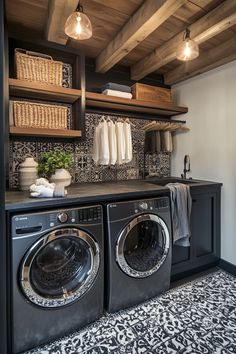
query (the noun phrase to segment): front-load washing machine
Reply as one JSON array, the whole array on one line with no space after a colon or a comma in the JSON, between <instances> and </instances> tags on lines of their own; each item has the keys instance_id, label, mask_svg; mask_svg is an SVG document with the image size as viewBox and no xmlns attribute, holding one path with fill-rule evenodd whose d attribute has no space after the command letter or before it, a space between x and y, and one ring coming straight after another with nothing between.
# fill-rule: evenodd
<instances>
[{"instance_id":1,"label":"front-load washing machine","mask_svg":"<svg viewBox=\"0 0 236 354\"><path fill-rule=\"evenodd\" d=\"M102 315L104 302L103 239L103 221L101 205L85 207L23 214L13 216L11 221L12 247L12 276L11 283L12 293L11 305L12 326L11 330L12 352L17 353L27 350L72 332L97 319Z\"/></svg>"},{"instance_id":2,"label":"front-load washing machine","mask_svg":"<svg viewBox=\"0 0 236 354\"><path fill-rule=\"evenodd\" d=\"M106 267L107 271L106 278L106 308L110 313L139 303L159 294L168 289L170 284L171 262L172 245L171 228L170 203L168 197L158 197L160 198L113 203L107 205L107 239L106 237L107 248Z\"/></svg>"}]
</instances>

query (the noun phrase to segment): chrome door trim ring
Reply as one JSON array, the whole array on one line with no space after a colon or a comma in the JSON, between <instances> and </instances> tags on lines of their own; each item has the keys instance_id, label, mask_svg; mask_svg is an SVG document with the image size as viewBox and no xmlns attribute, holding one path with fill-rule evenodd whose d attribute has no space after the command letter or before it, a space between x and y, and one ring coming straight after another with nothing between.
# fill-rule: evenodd
<instances>
[{"instance_id":1,"label":"chrome door trim ring","mask_svg":"<svg viewBox=\"0 0 236 354\"><path fill-rule=\"evenodd\" d=\"M169 251L170 243L170 235L167 227L165 223L161 218L156 215L152 214L143 214L136 217L129 222L128 225L123 228L118 237L115 250L116 256L116 260L120 267L123 272L132 277L137 278L144 278L149 276L156 272L161 266L165 261ZM164 250L162 258L159 261L153 268L145 272L137 271L129 266L125 259L124 254L124 246L125 240L127 236L131 229L141 222L146 220L150 220L155 222L159 224L164 232L165 240Z\"/></svg>"},{"instance_id":2,"label":"chrome door trim ring","mask_svg":"<svg viewBox=\"0 0 236 354\"><path fill-rule=\"evenodd\" d=\"M23 259L20 272L21 276L20 281L22 289L24 293L28 300L39 306L49 308L54 308L63 306L71 303L79 299L91 286L95 279L97 275L100 264L100 253L98 243L86 232L79 229L71 228L62 228L64 229L55 230L47 234L39 239L27 252ZM65 293L63 297L60 297L51 299L44 297L40 295L35 291L31 285L30 278L30 274L32 263L36 256L45 245L54 240L64 237L70 237L81 239L89 246L89 250L91 258L91 265L90 269L87 273L88 276L85 280L80 287L73 292L69 294Z\"/></svg>"}]
</instances>

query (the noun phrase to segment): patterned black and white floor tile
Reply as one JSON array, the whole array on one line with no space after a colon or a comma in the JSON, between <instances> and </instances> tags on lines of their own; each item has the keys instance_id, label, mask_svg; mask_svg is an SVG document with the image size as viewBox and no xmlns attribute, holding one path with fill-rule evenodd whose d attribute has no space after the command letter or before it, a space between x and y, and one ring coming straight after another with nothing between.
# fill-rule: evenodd
<instances>
[{"instance_id":1,"label":"patterned black and white floor tile","mask_svg":"<svg viewBox=\"0 0 236 354\"><path fill-rule=\"evenodd\" d=\"M98 321L80 331L44 347L27 352L27 354L125 354L174 354L178 353L187 354L229 354L236 353L236 278L226 272L219 270L213 273L169 291L158 297L132 308L113 314L107 314Z\"/></svg>"}]
</instances>

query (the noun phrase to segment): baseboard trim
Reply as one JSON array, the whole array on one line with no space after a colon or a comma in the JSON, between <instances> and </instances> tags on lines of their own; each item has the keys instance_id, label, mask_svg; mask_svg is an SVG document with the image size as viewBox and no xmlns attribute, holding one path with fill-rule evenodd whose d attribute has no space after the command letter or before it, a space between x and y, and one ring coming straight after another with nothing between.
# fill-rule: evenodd
<instances>
[{"instance_id":1,"label":"baseboard trim","mask_svg":"<svg viewBox=\"0 0 236 354\"><path fill-rule=\"evenodd\" d=\"M222 259L221 258L218 262L218 267L219 267L228 272L236 276L236 265L233 265L233 264Z\"/></svg>"},{"instance_id":2,"label":"baseboard trim","mask_svg":"<svg viewBox=\"0 0 236 354\"><path fill-rule=\"evenodd\" d=\"M197 267L189 270L180 272L176 274L171 273L171 282L174 282L182 279L188 277L194 276L198 277L199 275L199 273L206 271L211 268L218 266L218 261L214 261L216 262L212 262L212 263L200 266Z\"/></svg>"}]
</instances>

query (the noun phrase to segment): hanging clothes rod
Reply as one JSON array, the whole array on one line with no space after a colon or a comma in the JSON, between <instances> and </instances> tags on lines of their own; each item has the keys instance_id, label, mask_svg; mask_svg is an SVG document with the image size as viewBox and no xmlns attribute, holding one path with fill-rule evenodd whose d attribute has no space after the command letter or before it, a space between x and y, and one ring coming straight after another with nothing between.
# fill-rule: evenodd
<instances>
[{"instance_id":1,"label":"hanging clothes rod","mask_svg":"<svg viewBox=\"0 0 236 354\"><path fill-rule=\"evenodd\" d=\"M97 108L93 109L92 107L85 108L87 113L95 113L97 114L115 116L124 118L128 117L131 119L149 120L156 121L171 122L171 118L155 117L152 116L154 115L147 115L139 113L124 112L116 112L112 109L108 110L107 108L106 110ZM174 120L174 122L178 122L184 124L187 122L184 120Z\"/></svg>"}]
</instances>

